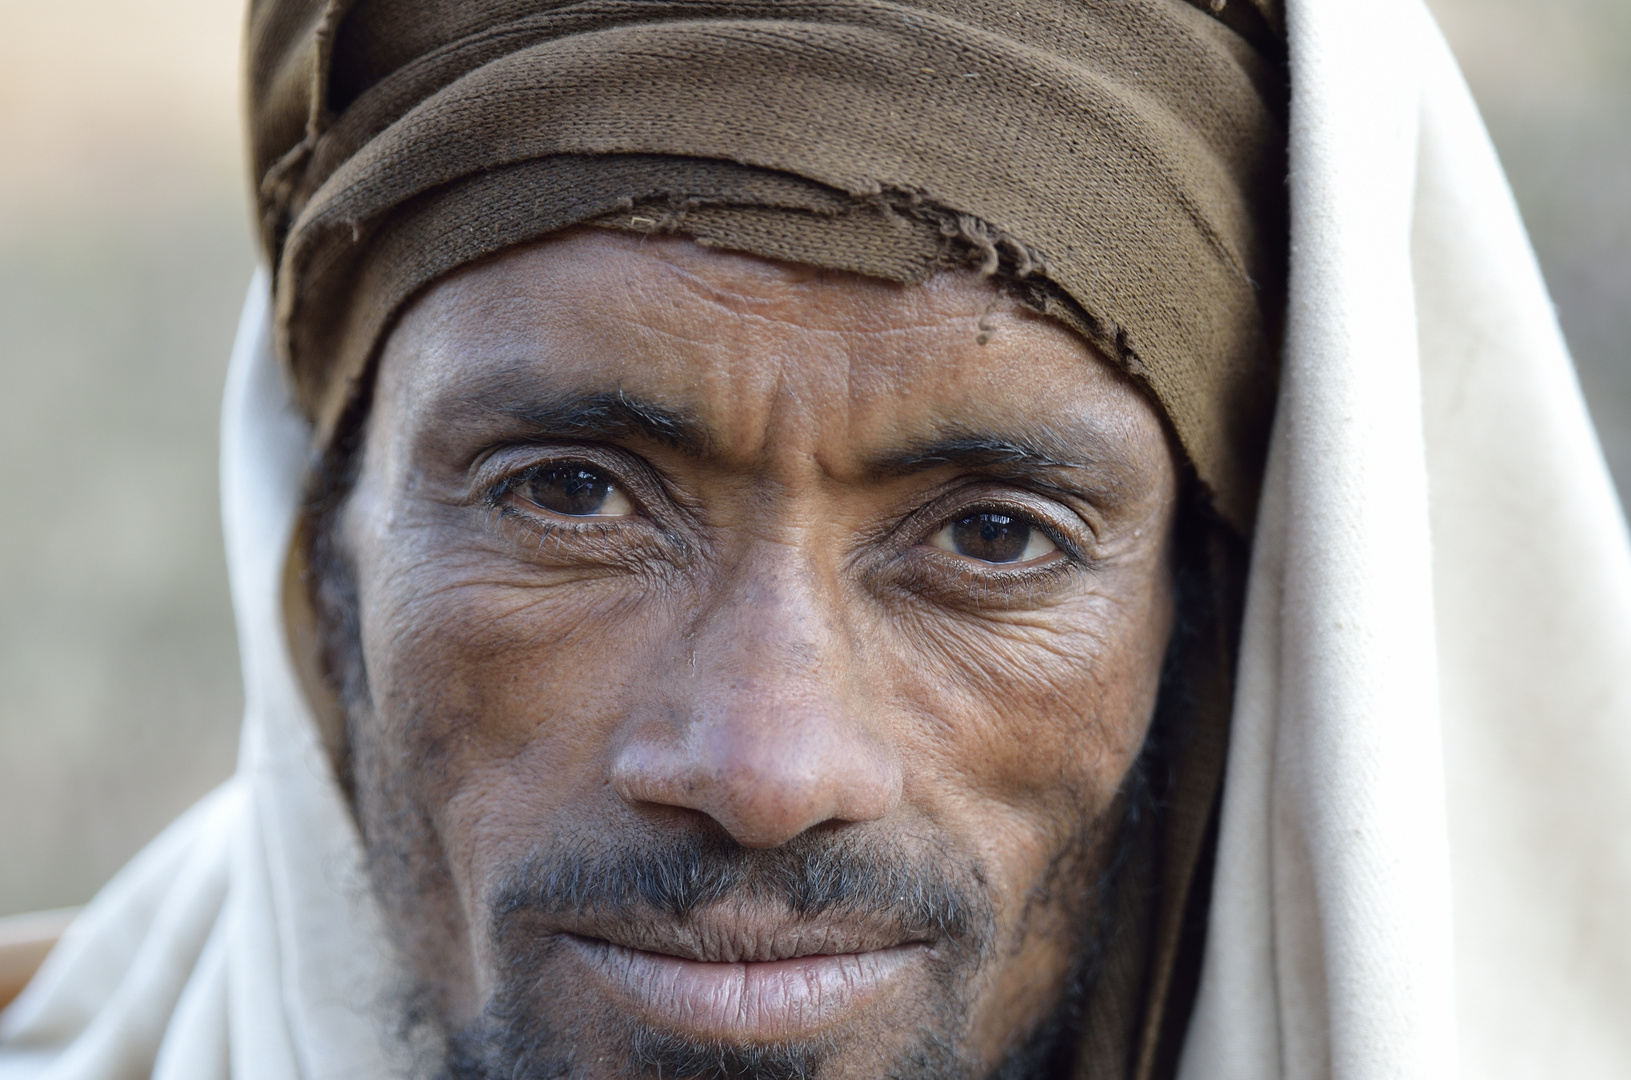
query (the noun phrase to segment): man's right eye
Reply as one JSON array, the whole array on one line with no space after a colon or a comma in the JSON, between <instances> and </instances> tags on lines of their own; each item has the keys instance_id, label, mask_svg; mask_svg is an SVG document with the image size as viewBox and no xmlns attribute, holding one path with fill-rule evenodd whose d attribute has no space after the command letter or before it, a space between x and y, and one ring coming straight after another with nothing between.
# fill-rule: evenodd
<instances>
[{"instance_id":1,"label":"man's right eye","mask_svg":"<svg viewBox=\"0 0 1631 1080\"><path fill-rule=\"evenodd\" d=\"M627 517L636 513L633 502L617 483L599 471L580 464L566 464L540 467L528 473L510 488L513 495L541 509L567 517Z\"/></svg>"}]
</instances>

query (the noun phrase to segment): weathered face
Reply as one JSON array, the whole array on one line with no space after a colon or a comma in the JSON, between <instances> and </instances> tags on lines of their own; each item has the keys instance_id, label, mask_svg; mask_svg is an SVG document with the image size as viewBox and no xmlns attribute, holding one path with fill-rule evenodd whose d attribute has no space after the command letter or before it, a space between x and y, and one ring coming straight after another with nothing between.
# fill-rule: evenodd
<instances>
[{"instance_id":1,"label":"weathered face","mask_svg":"<svg viewBox=\"0 0 1631 1080\"><path fill-rule=\"evenodd\" d=\"M382 892L433 1013L454 1033L450 1072L470 1076L986 1077L1036 1051L1032 1035L1053 1012L1090 937L1095 893L1119 819L1117 793L1148 727L1172 617L1169 545L1177 489L1175 463L1156 408L1072 333L1019 307L972 274L948 274L912 288L709 251L691 243L586 231L506 254L437 283L409 309L385 345L358 478L337 533L354 578L366 697L351 704L358 803Z\"/></svg>"}]
</instances>

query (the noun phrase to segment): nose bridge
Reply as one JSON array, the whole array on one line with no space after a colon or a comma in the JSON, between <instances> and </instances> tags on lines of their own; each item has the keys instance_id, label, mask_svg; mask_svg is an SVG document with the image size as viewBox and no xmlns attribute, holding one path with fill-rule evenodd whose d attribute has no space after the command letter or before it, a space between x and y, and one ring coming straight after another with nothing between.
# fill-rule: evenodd
<instances>
[{"instance_id":1,"label":"nose bridge","mask_svg":"<svg viewBox=\"0 0 1631 1080\"><path fill-rule=\"evenodd\" d=\"M852 666L854 647L836 575L822 568L804 544L756 538L718 581L690 627L679 672L663 673L665 717L637 724L613 763L614 787L630 802L686 807L710 816L746 846L775 846L822 822L871 820L885 815L898 801L901 776L872 702L859 692Z\"/></svg>"},{"instance_id":2,"label":"nose bridge","mask_svg":"<svg viewBox=\"0 0 1631 1080\"><path fill-rule=\"evenodd\" d=\"M847 667L848 635L832 573L821 567L810 547L795 536L751 540L743 557L727 568L687 631L694 650L699 651L717 673L734 672L736 683L744 690L749 683L761 682L791 696L816 691L823 672L831 679Z\"/></svg>"}]
</instances>

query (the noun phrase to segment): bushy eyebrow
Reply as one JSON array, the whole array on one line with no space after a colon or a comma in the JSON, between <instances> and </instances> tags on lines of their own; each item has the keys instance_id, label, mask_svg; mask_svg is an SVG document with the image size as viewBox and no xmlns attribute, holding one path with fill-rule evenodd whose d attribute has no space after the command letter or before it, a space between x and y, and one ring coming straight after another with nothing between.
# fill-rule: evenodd
<instances>
[{"instance_id":1,"label":"bushy eyebrow","mask_svg":"<svg viewBox=\"0 0 1631 1080\"><path fill-rule=\"evenodd\" d=\"M485 412L500 414L521 429L523 435L537 438L552 437L609 441L639 438L677 449L693 455L702 455L710 441L705 425L689 412L616 391L569 394L547 400L512 400L496 403L484 400L475 403Z\"/></svg>"},{"instance_id":2,"label":"bushy eyebrow","mask_svg":"<svg viewBox=\"0 0 1631 1080\"><path fill-rule=\"evenodd\" d=\"M1049 426L1036 426L1014 431L990 432L955 428L943 429L934 437L896 452L876 456L868 462L869 470L880 476L896 476L945 467L975 468L1009 474L1073 471L1104 477L1129 467L1126 457L1094 424L1074 425L1068 434Z\"/></svg>"}]
</instances>

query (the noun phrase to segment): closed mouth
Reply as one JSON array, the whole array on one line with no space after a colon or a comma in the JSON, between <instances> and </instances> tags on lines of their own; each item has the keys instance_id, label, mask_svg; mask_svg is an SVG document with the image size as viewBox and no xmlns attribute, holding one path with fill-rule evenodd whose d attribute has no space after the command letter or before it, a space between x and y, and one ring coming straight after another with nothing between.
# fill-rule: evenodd
<instances>
[{"instance_id":1,"label":"closed mouth","mask_svg":"<svg viewBox=\"0 0 1631 1080\"><path fill-rule=\"evenodd\" d=\"M612 993L656 1024L700 1038L765 1041L807 1037L838 1023L881 994L924 960L929 947L918 942L856 952L816 952L776 959L738 960L699 960L668 953L629 948L600 939L567 935L568 942Z\"/></svg>"},{"instance_id":2,"label":"closed mouth","mask_svg":"<svg viewBox=\"0 0 1631 1080\"><path fill-rule=\"evenodd\" d=\"M655 1024L699 1038L764 1041L806 1037L837 1024L924 965L932 943L865 919L791 919L729 906L715 906L684 920L590 920L569 929L562 937L609 993Z\"/></svg>"}]
</instances>

